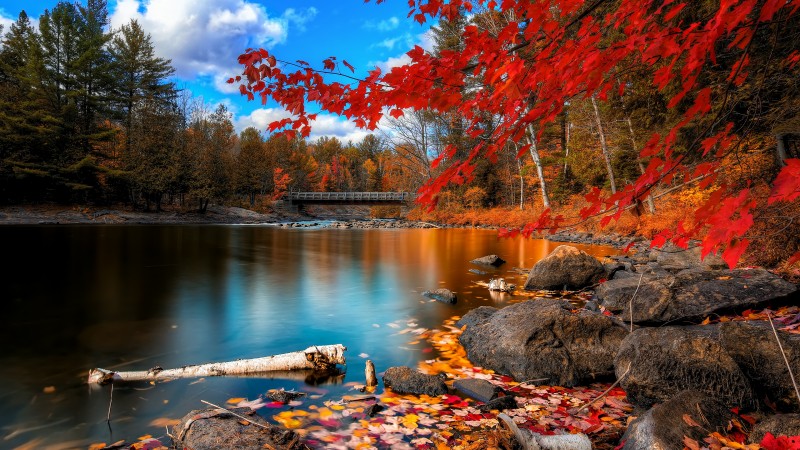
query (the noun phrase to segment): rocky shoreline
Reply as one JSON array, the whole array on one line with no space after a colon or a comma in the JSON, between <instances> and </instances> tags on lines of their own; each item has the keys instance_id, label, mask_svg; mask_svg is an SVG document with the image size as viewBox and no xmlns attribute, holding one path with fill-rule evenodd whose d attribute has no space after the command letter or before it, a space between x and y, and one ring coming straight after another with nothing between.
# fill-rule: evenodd
<instances>
[{"instance_id":1,"label":"rocky shoreline","mask_svg":"<svg viewBox=\"0 0 800 450\"><path fill-rule=\"evenodd\" d=\"M800 399L793 374L800 373L800 335L794 332L800 313L773 322L768 308L800 304L799 287L761 268L729 270L722 260L713 256L701 260L699 247L687 250L671 247L614 257L605 265L579 250L562 245L531 269L526 289L551 289L557 284L573 289L590 286L599 275L609 279L598 286L592 301L577 311L568 301L538 298L502 308L480 307L466 314L458 324L466 327L460 339L470 361L518 380L537 379L546 384L567 386L584 385L600 379L616 379L635 408L635 415L620 443L622 449L699 447L711 433L731 433L732 409L755 419L738 430L749 434L752 424L760 431L749 440L758 445L756 437L800 434ZM732 320L730 314L745 314L744 320ZM758 316L751 311L760 309L768 311Z\"/></svg>"}]
</instances>

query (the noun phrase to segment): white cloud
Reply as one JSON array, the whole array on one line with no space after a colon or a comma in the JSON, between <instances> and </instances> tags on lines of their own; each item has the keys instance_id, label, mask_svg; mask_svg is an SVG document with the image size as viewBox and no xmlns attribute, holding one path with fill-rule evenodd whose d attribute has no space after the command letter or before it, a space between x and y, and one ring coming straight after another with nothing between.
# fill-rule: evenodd
<instances>
[{"instance_id":1,"label":"white cloud","mask_svg":"<svg viewBox=\"0 0 800 450\"><path fill-rule=\"evenodd\" d=\"M0 24L2 27L3 34L4 34L8 32L10 27L15 21L15 19L13 19L6 14L5 11L0 9Z\"/></svg>"},{"instance_id":2,"label":"white cloud","mask_svg":"<svg viewBox=\"0 0 800 450\"><path fill-rule=\"evenodd\" d=\"M377 30L381 32L386 32L394 30L398 28L400 24L400 20L394 16L388 19L382 20L378 23L371 21L365 22L363 26L366 29L373 29Z\"/></svg>"},{"instance_id":3,"label":"white cloud","mask_svg":"<svg viewBox=\"0 0 800 450\"><path fill-rule=\"evenodd\" d=\"M282 16L284 18L296 26L299 31L306 31L305 25L309 22L315 18L318 12L316 8L310 7L304 11L298 12L293 8L286 9Z\"/></svg>"},{"instance_id":4,"label":"white cloud","mask_svg":"<svg viewBox=\"0 0 800 450\"><path fill-rule=\"evenodd\" d=\"M151 36L158 55L171 60L178 77L189 80L199 77L209 77L220 92L227 93L236 92L237 87L223 82L232 75L241 73L241 67L236 62L238 56L248 47L270 48L286 41L290 25L301 30L316 16L317 10L311 7L301 12L289 7L281 16L271 16L263 5L247 0L119 0L111 18L112 27L117 28L136 19Z\"/></svg>"},{"instance_id":5,"label":"white cloud","mask_svg":"<svg viewBox=\"0 0 800 450\"><path fill-rule=\"evenodd\" d=\"M351 141L355 143L360 141L368 135L374 133L367 130L358 129L353 123L335 115L323 114L319 114L315 120L310 122L312 130L310 137L311 141L323 137L335 137L344 143ZM250 114L236 118L234 122L236 129L240 132L246 128L252 126L259 130L263 131L267 129L269 123L283 119L291 116L288 112L280 108L262 108L254 111Z\"/></svg>"},{"instance_id":6,"label":"white cloud","mask_svg":"<svg viewBox=\"0 0 800 450\"><path fill-rule=\"evenodd\" d=\"M416 36L415 40L410 34L397 39L399 40L404 40L410 51L415 45L418 45L428 52L432 51L435 43L432 35L429 31ZM410 57L405 53L399 55L393 56L383 61L373 61L368 63L368 66L375 66L381 69L384 74L393 68L407 64L411 61ZM377 45L382 45L382 43L378 43Z\"/></svg>"}]
</instances>

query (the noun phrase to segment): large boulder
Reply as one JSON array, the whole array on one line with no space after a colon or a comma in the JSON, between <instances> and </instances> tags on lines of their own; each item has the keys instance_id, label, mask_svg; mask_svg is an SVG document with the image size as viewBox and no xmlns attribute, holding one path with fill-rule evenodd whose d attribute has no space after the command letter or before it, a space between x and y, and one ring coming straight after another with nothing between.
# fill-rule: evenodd
<instances>
[{"instance_id":1,"label":"large boulder","mask_svg":"<svg viewBox=\"0 0 800 450\"><path fill-rule=\"evenodd\" d=\"M499 309L489 306L481 306L471 310L456 322L456 326L460 328L465 326L470 327L483 322L489 318L492 314L496 313Z\"/></svg>"},{"instance_id":2,"label":"large boulder","mask_svg":"<svg viewBox=\"0 0 800 450\"><path fill-rule=\"evenodd\" d=\"M189 448L195 450L214 450L219 449L246 450L260 448L271 448L283 450L292 450L309 449L306 445L300 443L300 437L295 433L270 424L248 408L238 408L233 411L248 418L249 421L259 424L259 426L248 424L238 417L224 410L213 409L192 411L182 418L179 424L174 426L172 432L175 448Z\"/></svg>"},{"instance_id":3,"label":"large boulder","mask_svg":"<svg viewBox=\"0 0 800 450\"><path fill-rule=\"evenodd\" d=\"M625 338L614 361L617 377L630 402L639 407L648 408L657 403L665 402L684 390L698 390L731 407L736 406L750 408L756 406L756 400L750 383L735 360L726 352L719 339L719 327L715 325L704 326L645 328L637 329Z\"/></svg>"},{"instance_id":4,"label":"large boulder","mask_svg":"<svg viewBox=\"0 0 800 450\"><path fill-rule=\"evenodd\" d=\"M583 309L573 312L574 307L567 301L553 299L536 299L512 305L492 313L487 309L471 318L469 313L462 320L470 323L459 338L466 350L468 358L475 364L513 377L518 380L540 380L545 384L568 386L590 382L613 374L613 359L621 342L628 333L623 325L609 317Z\"/></svg>"},{"instance_id":5,"label":"large boulder","mask_svg":"<svg viewBox=\"0 0 800 450\"><path fill-rule=\"evenodd\" d=\"M524 288L528 290L547 289L559 290L564 289L579 289L596 283L605 276L605 268L597 259L574 247L562 244L546 257L535 264L528 276Z\"/></svg>"},{"instance_id":6,"label":"large boulder","mask_svg":"<svg viewBox=\"0 0 800 450\"><path fill-rule=\"evenodd\" d=\"M752 321L750 322L728 322L720 324L720 342L725 350L737 363L750 382L757 399L766 399L781 411L800 411L800 406L793 385L792 379L770 325L765 321ZM781 344L795 376L800 375L800 335L777 331Z\"/></svg>"},{"instance_id":7,"label":"large boulder","mask_svg":"<svg viewBox=\"0 0 800 450\"><path fill-rule=\"evenodd\" d=\"M642 414L630 423L622 439L624 443L623 450L678 449L684 449L684 437L703 443L703 439L713 432L725 433L732 415L726 406L698 391L687 390L679 393L674 397Z\"/></svg>"},{"instance_id":8,"label":"large boulder","mask_svg":"<svg viewBox=\"0 0 800 450\"><path fill-rule=\"evenodd\" d=\"M391 367L385 371L383 378L384 386L391 388L395 393L407 394L437 396L445 394L449 391L444 381L445 377L442 375L428 375L405 366L399 367Z\"/></svg>"},{"instance_id":9,"label":"large boulder","mask_svg":"<svg viewBox=\"0 0 800 450\"><path fill-rule=\"evenodd\" d=\"M490 266L494 267L498 267L507 262L501 258L497 255L492 254L471 260L470 262L474 264Z\"/></svg>"},{"instance_id":10,"label":"large boulder","mask_svg":"<svg viewBox=\"0 0 800 450\"><path fill-rule=\"evenodd\" d=\"M596 289L596 294L604 307L627 320L631 317L631 308L634 322L639 323L659 324L678 321L701 320L710 315L730 310L764 306L770 301L784 297L796 291L796 286L763 269L712 270L698 269L688 269L671 276L659 276L644 274L632 277L615 278L604 283Z\"/></svg>"}]
</instances>

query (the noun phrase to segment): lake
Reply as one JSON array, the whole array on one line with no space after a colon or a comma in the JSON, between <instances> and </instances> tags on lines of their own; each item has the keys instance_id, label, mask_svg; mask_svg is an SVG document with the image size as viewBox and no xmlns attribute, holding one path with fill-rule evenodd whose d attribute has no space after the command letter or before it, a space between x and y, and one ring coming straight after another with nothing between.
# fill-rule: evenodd
<instances>
[{"instance_id":1,"label":"lake","mask_svg":"<svg viewBox=\"0 0 800 450\"><path fill-rule=\"evenodd\" d=\"M432 357L430 347L409 345L408 328L437 328L445 320L481 305L503 306L515 298L507 294L492 294L473 283L500 275L521 285L525 277L510 272L511 267L530 267L559 244L541 240L499 239L494 231L469 229L391 229L387 230L285 229L269 226L42 226L0 227L5 260L0 289L3 311L0 317L0 409L1 449L27 444L34 448L84 448L95 442L133 441L142 434L165 435L164 427L150 424L157 418L179 418L191 410L204 407L200 399L223 405L231 397L255 398L274 388L295 389L334 398L351 389L352 382L363 383L365 358L373 360L379 373L391 366L410 365ZM90 387L84 383L89 369L139 370L256 357L301 350L310 346L341 343L347 347L348 371L342 380L319 380L248 378L212 378L126 386ZM421 297L422 291L441 287L457 292L458 304L447 305ZM497 254L509 261L499 269L470 265L469 260L489 254ZM615 253L612 248L575 245L597 256ZM487 271L485 275L470 273L469 268ZM111 394L111 424L106 422Z\"/></svg>"}]
</instances>

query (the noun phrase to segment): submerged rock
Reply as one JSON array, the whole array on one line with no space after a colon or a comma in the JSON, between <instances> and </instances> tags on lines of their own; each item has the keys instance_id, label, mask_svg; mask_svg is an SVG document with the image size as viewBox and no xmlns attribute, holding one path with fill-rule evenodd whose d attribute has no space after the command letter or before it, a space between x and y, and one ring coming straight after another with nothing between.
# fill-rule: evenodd
<instances>
[{"instance_id":1,"label":"submerged rock","mask_svg":"<svg viewBox=\"0 0 800 450\"><path fill-rule=\"evenodd\" d=\"M622 341L628 333L622 325L607 316L585 310L572 312L573 306L567 301L550 299L537 299L516 304L493 312L489 309L468 313L460 322L469 325L459 338L466 350L468 358L475 364L513 377L518 380L540 380L544 384L570 386L613 375L613 359Z\"/></svg>"},{"instance_id":2,"label":"submerged rock","mask_svg":"<svg viewBox=\"0 0 800 450\"><path fill-rule=\"evenodd\" d=\"M294 450L309 449L306 445L300 443L300 438L295 432L272 425L248 408L236 408L231 411L246 417L250 421L260 425L255 425L246 422L227 411L218 409L194 410L183 417L178 425L174 426L172 432L175 448L190 448L194 450L215 450L219 449L246 450L258 448L271 448L283 450Z\"/></svg>"},{"instance_id":3,"label":"submerged rock","mask_svg":"<svg viewBox=\"0 0 800 450\"><path fill-rule=\"evenodd\" d=\"M538 262L531 270L526 281L524 288L528 290L547 289L559 290L564 289L579 289L596 283L605 276L605 268L597 259L574 247L562 244L546 257Z\"/></svg>"},{"instance_id":4,"label":"submerged rock","mask_svg":"<svg viewBox=\"0 0 800 450\"><path fill-rule=\"evenodd\" d=\"M493 255L489 255L474 259L470 261L472 264L485 265L487 266L498 267L507 262L501 258L497 255L491 254Z\"/></svg>"},{"instance_id":5,"label":"submerged rock","mask_svg":"<svg viewBox=\"0 0 800 450\"><path fill-rule=\"evenodd\" d=\"M610 280L599 286L596 291L597 296L604 307L628 320L632 313L634 322L656 324L686 320L701 320L710 315L732 309L760 307L773 300L789 295L797 290L796 286L763 269L711 270L691 269L680 272L675 275L660 276L647 274Z\"/></svg>"},{"instance_id":6,"label":"submerged rock","mask_svg":"<svg viewBox=\"0 0 800 450\"><path fill-rule=\"evenodd\" d=\"M726 406L698 391L687 390L681 392L669 400L649 410L631 422L621 441L625 443L622 450L679 449L684 448L684 436L703 444L703 439L713 432L725 433L732 415Z\"/></svg>"},{"instance_id":7,"label":"submerged rock","mask_svg":"<svg viewBox=\"0 0 800 450\"><path fill-rule=\"evenodd\" d=\"M446 384L444 382L445 377L442 375L427 375L405 366L387 368L383 376L384 385L396 393L407 394L437 396L442 395L448 392Z\"/></svg>"},{"instance_id":8,"label":"submerged rock","mask_svg":"<svg viewBox=\"0 0 800 450\"><path fill-rule=\"evenodd\" d=\"M457 298L456 294L447 289L441 288L436 290L425 291L421 294L424 296L436 300L440 302L449 304L453 304L457 303Z\"/></svg>"}]
</instances>

